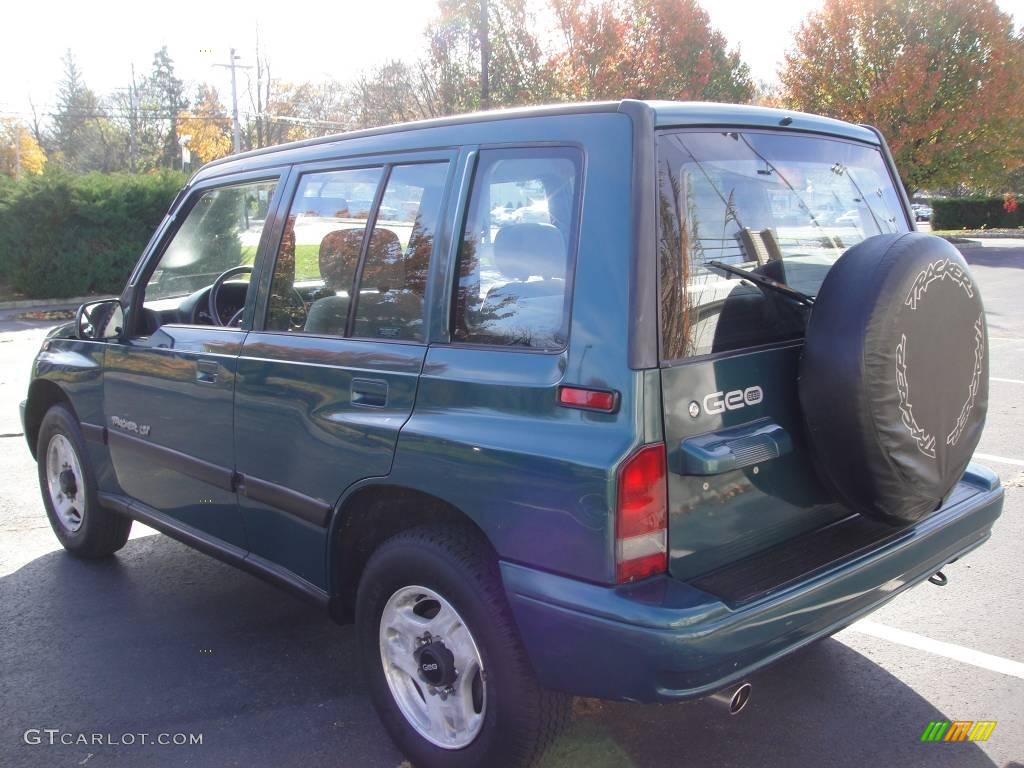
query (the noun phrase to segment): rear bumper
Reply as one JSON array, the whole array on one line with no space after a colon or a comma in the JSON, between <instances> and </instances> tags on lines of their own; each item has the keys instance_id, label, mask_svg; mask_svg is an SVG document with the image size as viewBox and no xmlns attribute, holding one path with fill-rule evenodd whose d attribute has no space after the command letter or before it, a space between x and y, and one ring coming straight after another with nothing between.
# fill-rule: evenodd
<instances>
[{"instance_id":1,"label":"rear bumper","mask_svg":"<svg viewBox=\"0 0 1024 768\"><path fill-rule=\"evenodd\" d=\"M736 682L775 660L845 626L923 580L950 562L985 542L1002 509L1003 493L994 474L973 465L962 482L973 491L885 544L739 607L731 607L716 597L667 576L617 588L591 584L505 562L500 565L506 589L526 647L542 685L577 695L643 701L673 701L705 696Z\"/></svg>"}]
</instances>

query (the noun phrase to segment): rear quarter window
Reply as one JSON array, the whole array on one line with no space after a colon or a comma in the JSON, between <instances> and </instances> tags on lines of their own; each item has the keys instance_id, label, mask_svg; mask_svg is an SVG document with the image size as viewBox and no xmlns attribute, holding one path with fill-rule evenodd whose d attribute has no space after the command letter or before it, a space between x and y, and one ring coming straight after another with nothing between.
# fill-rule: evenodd
<instances>
[{"instance_id":1,"label":"rear quarter window","mask_svg":"<svg viewBox=\"0 0 1024 768\"><path fill-rule=\"evenodd\" d=\"M480 153L472 187L470 202L459 250L455 303L453 309L453 341L551 351L565 348L568 336L568 319L580 192L581 152L572 148L544 147L536 148L485 150Z\"/></svg>"}]
</instances>

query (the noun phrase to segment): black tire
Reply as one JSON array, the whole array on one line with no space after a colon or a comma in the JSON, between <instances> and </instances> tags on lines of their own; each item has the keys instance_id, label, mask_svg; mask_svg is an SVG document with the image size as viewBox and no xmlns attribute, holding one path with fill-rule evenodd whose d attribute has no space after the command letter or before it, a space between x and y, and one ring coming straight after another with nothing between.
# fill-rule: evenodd
<instances>
[{"instance_id":1,"label":"black tire","mask_svg":"<svg viewBox=\"0 0 1024 768\"><path fill-rule=\"evenodd\" d=\"M559 735L571 717L571 697L540 688L522 645L504 593L495 557L487 542L475 532L455 526L428 526L405 531L386 541L373 553L360 580L356 608L356 624L364 673L375 706L383 724L400 750L419 768L468 768L472 767L507 768L533 766ZM460 749L447 749L435 745L416 732L396 703L384 673L379 642L381 615L389 599L401 588L413 585L427 587L443 597L460 615L471 632L486 671L486 701L482 727L472 742Z\"/></svg>"},{"instance_id":2,"label":"black tire","mask_svg":"<svg viewBox=\"0 0 1024 768\"><path fill-rule=\"evenodd\" d=\"M79 558L94 559L109 556L124 546L129 536L132 520L99 505L95 478L88 456L80 427L75 417L66 406L57 403L47 411L41 423L37 444L37 472L44 504L51 527L63 547L71 554ZM78 462L82 477L75 481L75 495L84 500L80 526L75 530L70 529L60 518L54 506L47 479L48 449L52 440L59 434L66 439Z\"/></svg>"},{"instance_id":3,"label":"black tire","mask_svg":"<svg viewBox=\"0 0 1024 768\"><path fill-rule=\"evenodd\" d=\"M947 241L918 232L870 237L846 251L827 274L815 301L806 334L799 381L799 396L814 461L821 479L849 509L899 527L912 524L935 511L961 478L979 442L987 412L988 382L988 348L985 315L979 291L961 254Z\"/></svg>"}]
</instances>

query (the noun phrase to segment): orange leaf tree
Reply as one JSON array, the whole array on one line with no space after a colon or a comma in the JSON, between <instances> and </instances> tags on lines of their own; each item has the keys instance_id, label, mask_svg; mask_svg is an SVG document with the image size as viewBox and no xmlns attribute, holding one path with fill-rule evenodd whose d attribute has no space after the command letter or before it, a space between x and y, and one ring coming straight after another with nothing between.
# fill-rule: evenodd
<instances>
[{"instance_id":1,"label":"orange leaf tree","mask_svg":"<svg viewBox=\"0 0 1024 768\"><path fill-rule=\"evenodd\" d=\"M0 174L13 177L19 174L25 175L29 174L36 175L42 173L47 158L43 150L27 127L10 118L0 118Z\"/></svg>"},{"instance_id":2,"label":"orange leaf tree","mask_svg":"<svg viewBox=\"0 0 1024 768\"><path fill-rule=\"evenodd\" d=\"M826 0L822 10L804 19L780 73L785 101L794 108L878 126L888 139L907 190L964 184L983 190L999 184L1010 170L1024 162L1024 37L1015 33L1012 18L1000 11L995 0Z\"/></svg>"},{"instance_id":3,"label":"orange leaf tree","mask_svg":"<svg viewBox=\"0 0 1024 768\"><path fill-rule=\"evenodd\" d=\"M184 134L190 136L189 149L195 157L195 167L227 155L232 151L231 122L221 104L216 89L204 84L198 90L195 107L191 112L187 111L180 113L176 129L179 137Z\"/></svg>"},{"instance_id":4,"label":"orange leaf tree","mask_svg":"<svg viewBox=\"0 0 1024 768\"><path fill-rule=\"evenodd\" d=\"M560 95L566 98L611 99L625 97L746 102L751 100L754 90L749 70L736 50L730 50L722 33L711 26L710 18L696 0L550 0L566 47L552 57L551 63L558 75Z\"/></svg>"}]
</instances>

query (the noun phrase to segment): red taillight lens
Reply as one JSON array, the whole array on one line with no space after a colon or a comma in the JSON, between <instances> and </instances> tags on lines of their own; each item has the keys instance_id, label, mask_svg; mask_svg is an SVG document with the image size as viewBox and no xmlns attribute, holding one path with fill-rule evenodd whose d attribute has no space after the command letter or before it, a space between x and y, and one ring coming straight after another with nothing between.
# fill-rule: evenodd
<instances>
[{"instance_id":1,"label":"red taillight lens","mask_svg":"<svg viewBox=\"0 0 1024 768\"><path fill-rule=\"evenodd\" d=\"M620 584L667 571L667 474L665 445L660 443L643 447L626 460L619 472L616 536L617 580Z\"/></svg>"},{"instance_id":2,"label":"red taillight lens","mask_svg":"<svg viewBox=\"0 0 1024 768\"><path fill-rule=\"evenodd\" d=\"M561 386L558 395L559 404L565 406L610 412L614 411L616 407L616 393L607 391L567 386Z\"/></svg>"}]
</instances>

